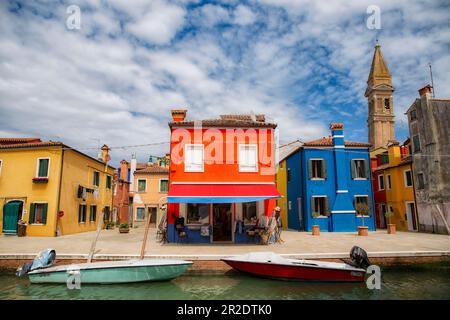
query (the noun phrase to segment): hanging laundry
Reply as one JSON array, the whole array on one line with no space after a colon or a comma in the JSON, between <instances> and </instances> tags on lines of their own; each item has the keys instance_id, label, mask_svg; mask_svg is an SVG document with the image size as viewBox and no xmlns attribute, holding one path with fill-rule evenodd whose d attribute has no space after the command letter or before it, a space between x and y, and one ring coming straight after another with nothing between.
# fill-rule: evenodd
<instances>
[{"instance_id":1,"label":"hanging laundry","mask_svg":"<svg viewBox=\"0 0 450 320\"><path fill-rule=\"evenodd\" d=\"M95 191L94 189L93 195L95 199L98 199L99 197L99 191L97 188Z\"/></svg>"},{"instance_id":2,"label":"hanging laundry","mask_svg":"<svg viewBox=\"0 0 450 320\"><path fill-rule=\"evenodd\" d=\"M86 188L83 187L82 197L83 201L86 201L86 196L87 196L86 192Z\"/></svg>"}]
</instances>

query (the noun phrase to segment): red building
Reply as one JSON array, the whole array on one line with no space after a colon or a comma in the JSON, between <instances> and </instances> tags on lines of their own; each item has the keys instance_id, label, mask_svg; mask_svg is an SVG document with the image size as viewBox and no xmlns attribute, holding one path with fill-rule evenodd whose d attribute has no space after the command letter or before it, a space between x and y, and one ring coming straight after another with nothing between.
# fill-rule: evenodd
<instances>
[{"instance_id":1,"label":"red building","mask_svg":"<svg viewBox=\"0 0 450 320\"><path fill-rule=\"evenodd\" d=\"M377 168L386 163L387 159L387 155L385 153L381 153L371 158L372 181L374 198L375 209L375 222L377 228L386 228L386 220L385 213L387 210L386 191L385 180L382 176L382 171L378 171Z\"/></svg>"},{"instance_id":2,"label":"red building","mask_svg":"<svg viewBox=\"0 0 450 320\"><path fill-rule=\"evenodd\" d=\"M171 160L169 177L168 210L168 229L169 241L176 242L182 239L188 242L200 242L204 243L225 242L233 243L249 241L250 230L265 226L276 205L276 198L281 197L275 186L275 134L276 124L267 122L264 115L222 115L217 119L197 121L189 121L185 119L187 110L172 110L172 120L169 124L171 132Z\"/></svg>"}]
</instances>

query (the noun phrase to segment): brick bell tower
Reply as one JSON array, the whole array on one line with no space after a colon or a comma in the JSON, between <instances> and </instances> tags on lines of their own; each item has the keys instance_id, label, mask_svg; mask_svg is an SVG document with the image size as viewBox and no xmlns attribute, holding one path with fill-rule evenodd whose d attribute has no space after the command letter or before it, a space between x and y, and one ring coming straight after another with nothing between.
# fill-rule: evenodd
<instances>
[{"instance_id":1,"label":"brick bell tower","mask_svg":"<svg viewBox=\"0 0 450 320\"><path fill-rule=\"evenodd\" d=\"M367 82L367 88L365 92L365 96L368 100L368 140L372 145L372 150L382 147L387 148L387 145L390 140L395 140L394 116L393 103L393 96L394 88L392 84L392 77L390 73L381 51L381 47L377 41Z\"/></svg>"}]
</instances>

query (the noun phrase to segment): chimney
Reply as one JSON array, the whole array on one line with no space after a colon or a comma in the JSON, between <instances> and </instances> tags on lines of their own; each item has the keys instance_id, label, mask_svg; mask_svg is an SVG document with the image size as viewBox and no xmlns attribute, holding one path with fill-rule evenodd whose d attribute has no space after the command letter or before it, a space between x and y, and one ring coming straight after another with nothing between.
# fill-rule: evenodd
<instances>
[{"instance_id":1,"label":"chimney","mask_svg":"<svg viewBox=\"0 0 450 320\"><path fill-rule=\"evenodd\" d=\"M420 97L424 96L425 95L431 95L432 90L432 86L429 84L428 84L422 88L418 90Z\"/></svg>"},{"instance_id":2,"label":"chimney","mask_svg":"<svg viewBox=\"0 0 450 320\"><path fill-rule=\"evenodd\" d=\"M120 176L119 178L125 181L127 181L128 177L128 164L126 160L122 160L120 164L121 164L120 171Z\"/></svg>"},{"instance_id":3,"label":"chimney","mask_svg":"<svg viewBox=\"0 0 450 320\"><path fill-rule=\"evenodd\" d=\"M344 127L343 123L331 123L330 126L330 128L332 136L333 144L335 147L336 148L343 148L345 147L343 129L345 128Z\"/></svg>"},{"instance_id":4,"label":"chimney","mask_svg":"<svg viewBox=\"0 0 450 320\"><path fill-rule=\"evenodd\" d=\"M136 156L134 153L132 156L130 167L130 192L134 192L134 172L136 171L137 165L137 161Z\"/></svg>"},{"instance_id":5,"label":"chimney","mask_svg":"<svg viewBox=\"0 0 450 320\"><path fill-rule=\"evenodd\" d=\"M187 110L185 109L173 109L171 110L172 120L174 122L180 122L184 121L187 113Z\"/></svg>"},{"instance_id":6,"label":"chimney","mask_svg":"<svg viewBox=\"0 0 450 320\"><path fill-rule=\"evenodd\" d=\"M105 162L105 163L110 160L110 156L109 153L110 148L105 144L104 144L101 149L101 161Z\"/></svg>"}]
</instances>

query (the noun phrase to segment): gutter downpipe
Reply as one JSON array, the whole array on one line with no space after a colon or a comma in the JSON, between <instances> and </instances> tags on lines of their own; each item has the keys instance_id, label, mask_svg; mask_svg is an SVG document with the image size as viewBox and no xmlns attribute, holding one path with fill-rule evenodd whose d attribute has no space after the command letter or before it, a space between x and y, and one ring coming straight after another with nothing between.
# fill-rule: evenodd
<instances>
[{"instance_id":1,"label":"gutter downpipe","mask_svg":"<svg viewBox=\"0 0 450 320\"><path fill-rule=\"evenodd\" d=\"M59 179L58 196L57 203L56 222L55 226L56 224L55 236L58 236L58 225L59 217L60 205L61 195L62 181L63 171L64 155L65 151L63 146L62 151L60 165L60 174Z\"/></svg>"}]
</instances>

